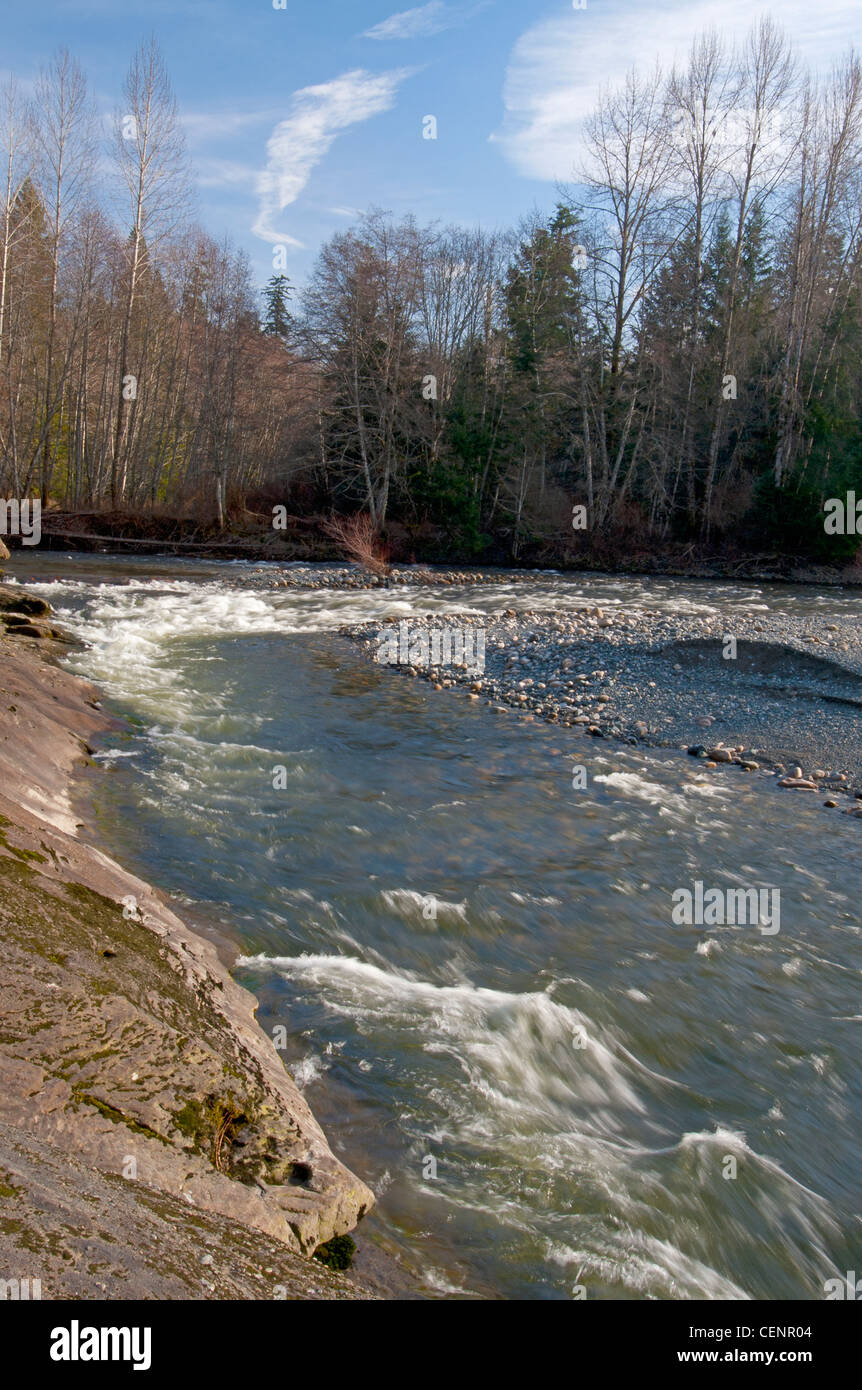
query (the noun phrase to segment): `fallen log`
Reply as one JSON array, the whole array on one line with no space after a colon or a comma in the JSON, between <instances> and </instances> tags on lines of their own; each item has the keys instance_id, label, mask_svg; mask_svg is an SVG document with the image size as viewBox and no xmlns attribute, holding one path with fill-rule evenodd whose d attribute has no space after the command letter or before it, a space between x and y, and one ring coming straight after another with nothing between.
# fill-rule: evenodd
<instances>
[{"instance_id":1,"label":"fallen log","mask_svg":"<svg viewBox=\"0 0 862 1390\"><path fill-rule=\"evenodd\" d=\"M246 540L199 542L173 540L164 538L158 539L99 535L88 533L69 532L64 530L55 531L43 529L42 536L63 540L82 540L111 546L122 544L165 548L170 547L179 547L200 549L235 548L245 545L253 546L260 543L252 539Z\"/></svg>"}]
</instances>

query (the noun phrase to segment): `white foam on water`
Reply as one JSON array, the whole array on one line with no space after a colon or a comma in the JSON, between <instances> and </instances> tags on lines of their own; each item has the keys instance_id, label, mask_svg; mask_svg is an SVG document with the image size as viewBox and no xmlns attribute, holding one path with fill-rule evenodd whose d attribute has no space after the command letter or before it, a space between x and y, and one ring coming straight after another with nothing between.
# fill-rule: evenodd
<instances>
[{"instance_id":1,"label":"white foam on water","mask_svg":"<svg viewBox=\"0 0 862 1390\"><path fill-rule=\"evenodd\" d=\"M245 969L273 971L317 989L327 1007L393 1039L403 1031L423 1038L423 1051L452 1056L476 1092L452 1096L449 1109L461 1136L475 1126L495 1128L502 1140L512 1123L525 1132L571 1126L573 1107L584 1114L595 1136L619 1134L625 1115L644 1115L647 1107L635 1084L639 1071L629 1053L580 1010L558 1003L545 992L514 994L464 984L438 985L349 956L304 954L294 957L260 955L237 961ZM484 1103L477 1108L476 1095L481 1095Z\"/></svg>"},{"instance_id":2,"label":"white foam on water","mask_svg":"<svg viewBox=\"0 0 862 1390\"><path fill-rule=\"evenodd\" d=\"M696 954L708 957L721 952L721 945L715 938L711 937L698 943L695 949Z\"/></svg>"},{"instance_id":3,"label":"white foam on water","mask_svg":"<svg viewBox=\"0 0 862 1390\"><path fill-rule=\"evenodd\" d=\"M686 1255L670 1241L656 1239L633 1229L626 1234L629 1244L624 1256L609 1246L604 1257L593 1249L574 1248L549 1241L546 1250L547 1261L563 1268L572 1267L576 1271L571 1285L583 1287L589 1299L591 1281L612 1286L622 1284L628 1292L647 1298L681 1298L711 1300L747 1300L750 1296L734 1282L701 1261Z\"/></svg>"},{"instance_id":4,"label":"white foam on water","mask_svg":"<svg viewBox=\"0 0 862 1390\"><path fill-rule=\"evenodd\" d=\"M349 956L310 954L291 957L261 955L241 957L243 969L275 972L316 993L327 1009L354 1022L365 1047L373 1036L377 1070L400 1052L403 1040L449 1062L448 1069L411 1067L410 1085L419 1099L423 1140L441 1151L475 1155L454 1184L434 1185L434 1196L460 1210L471 1209L502 1228L535 1243L547 1225L559 1225L577 1192L578 1200L566 1219L582 1236L561 1244L586 1271L606 1283L646 1297L745 1298L749 1296L736 1279L711 1267L704 1250L712 1250L712 1229L719 1217L708 1214L722 1196L739 1204L731 1222L735 1242L757 1254L764 1231L778 1228L791 1212L794 1229L780 1228L772 1255L804 1265L806 1275L816 1282L831 1239L841 1234L826 1200L797 1182L776 1163L753 1152L742 1133L725 1126L709 1132L690 1132L657 1147L632 1141L633 1133L657 1128L650 1115L658 1086L680 1086L644 1067L612 1032L580 1009L558 1003L545 992L512 993L465 984L438 985L411 974ZM732 1193L715 1189L728 1153L745 1163L748 1180ZM752 1210L761 1234L748 1229ZM593 1214L597 1209L614 1213L612 1220Z\"/></svg>"},{"instance_id":5,"label":"white foam on water","mask_svg":"<svg viewBox=\"0 0 862 1390\"><path fill-rule=\"evenodd\" d=\"M649 779L636 772L625 772L617 771L607 774L597 774L592 779L594 783L602 784L615 791L654 807L661 816L670 816L680 821L690 822L694 813L694 806L688 798L692 796L703 796L724 801L730 796L728 788L716 786L709 787L699 783L682 783L675 790ZM716 828L716 822L711 822L712 828Z\"/></svg>"},{"instance_id":6,"label":"white foam on water","mask_svg":"<svg viewBox=\"0 0 862 1390\"><path fill-rule=\"evenodd\" d=\"M382 890L381 896L387 907L392 911L411 919L424 918L426 904L432 903L435 915L455 918L467 922L467 902L449 902L433 894L424 894L408 889Z\"/></svg>"},{"instance_id":7,"label":"white foam on water","mask_svg":"<svg viewBox=\"0 0 862 1390\"><path fill-rule=\"evenodd\" d=\"M468 1297L479 1297L471 1291L462 1285L453 1284L444 1274L430 1266L426 1266L421 1273L425 1285L433 1291L451 1296Z\"/></svg>"},{"instance_id":8,"label":"white foam on water","mask_svg":"<svg viewBox=\"0 0 862 1390\"><path fill-rule=\"evenodd\" d=\"M442 607L443 589L416 589L394 598L388 590L322 590L260 591L226 586L218 581L167 580L157 579L121 584L90 584L74 581L27 585L55 600L64 594L86 600L83 608L57 606L57 617L89 646L87 650L73 654L68 665L101 684L113 697L130 702L145 714L191 726L202 716L226 710L227 704L211 697L207 703L199 692L183 687L172 652L177 643L268 635L330 632L343 625L400 615L431 613ZM478 612L472 605L461 602L457 611Z\"/></svg>"},{"instance_id":9,"label":"white foam on water","mask_svg":"<svg viewBox=\"0 0 862 1390\"><path fill-rule=\"evenodd\" d=\"M300 1091L304 1091L307 1087L319 1079L328 1069L327 1065L321 1057L310 1054L298 1062L291 1065L289 1069L296 1085Z\"/></svg>"}]
</instances>

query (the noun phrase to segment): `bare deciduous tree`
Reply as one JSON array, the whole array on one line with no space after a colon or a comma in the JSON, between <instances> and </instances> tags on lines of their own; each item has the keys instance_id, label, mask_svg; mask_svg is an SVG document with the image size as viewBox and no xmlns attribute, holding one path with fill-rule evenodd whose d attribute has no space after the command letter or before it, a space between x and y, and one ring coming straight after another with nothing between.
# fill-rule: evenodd
<instances>
[{"instance_id":1,"label":"bare deciduous tree","mask_svg":"<svg viewBox=\"0 0 862 1390\"><path fill-rule=\"evenodd\" d=\"M185 158L185 143L175 100L163 60L154 38L139 48L133 60L124 85L125 108L118 109L115 116L115 154L128 202L130 218L117 394L117 407L111 477L111 496L114 503L124 498L128 458L128 416L134 412L139 373L130 372L130 351L134 311L141 279L149 268L159 245L175 232L185 215L188 182Z\"/></svg>"}]
</instances>

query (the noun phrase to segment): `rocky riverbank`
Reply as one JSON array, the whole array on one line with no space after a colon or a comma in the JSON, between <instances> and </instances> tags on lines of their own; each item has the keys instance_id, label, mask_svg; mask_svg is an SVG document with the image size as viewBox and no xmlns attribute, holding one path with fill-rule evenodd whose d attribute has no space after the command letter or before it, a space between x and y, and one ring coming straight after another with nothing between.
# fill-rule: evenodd
<instances>
[{"instance_id":1,"label":"rocky riverbank","mask_svg":"<svg viewBox=\"0 0 862 1390\"><path fill-rule=\"evenodd\" d=\"M458 614L412 617L406 627L407 652L384 669L431 681L435 689L454 688L501 711L513 711L569 728L574 735L618 740L625 743L684 749L709 769L731 764L748 774L772 776L789 791L822 792L828 807L862 817L862 641L856 620L739 613L729 627L727 617L655 613L594 608L553 612L507 612L500 618ZM433 663L422 649L421 634L447 628L466 634L484 632L482 670ZM381 625L370 623L341 629L376 660L379 654Z\"/></svg>"},{"instance_id":2,"label":"rocky riverbank","mask_svg":"<svg viewBox=\"0 0 862 1390\"><path fill-rule=\"evenodd\" d=\"M538 571L514 567L462 569L456 567L417 565L392 565L384 578L354 564L306 563L292 562L288 568L281 564L256 571L254 561L248 560L248 567L224 581L236 587L275 590L369 590L385 588L485 586L521 584L537 573L542 575L563 574L570 578L595 573L589 565L569 566L562 570L542 569ZM847 587L862 586L862 569L853 565L843 569L800 565L776 569L752 563L746 566L691 563L677 567L653 567L643 564L601 570L602 574L707 580L763 583L772 581Z\"/></svg>"},{"instance_id":3,"label":"rocky riverbank","mask_svg":"<svg viewBox=\"0 0 862 1390\"><path fill-rule=\"evenodd\" d=\"M345 1274L309 1257L355 1228L375 1201L368 1187L338 1160L271 1042L255 1022L255 999L233 980L214 947L181 921L155 891L85 842L73 795L73 772L91 753L87 743L110 726L95 689L52 664L64 640L42 601L12 589L0 591L0 898L2 1021L0 1025L0 1279L39 1281L42 1298L371 1298L389 1295L394 1275L371 1250Z\"/></svg>"},{"instance_id":4,"label":"rocky riverbank","mask_svg":"<svg viewBox=\"0 0 862 1390\"><path fill-rule=\"evenodd\" d=\"M831 585L862 585L862 564L853 562L831 564L790 553L748 551L723 541L715 545L652 538L642 532L587 535L564 529L544 537L522 537L519 558L512 557L512 536L507 532L485 538L485 549L468 555L446 528L397 524L387 526L386 541L396 574L429 567L437 575L456 574L464 565L477 566L487 573L505 569L522 576L535 568L565 572L763 582L771 581ZM345 553L328 532L328 514L289 515L286 530L275 529L268 501L262 509L229 519L227 528L221 531L214 521L142 512L65 512L47 509L42 518L43 550L152 557L171 555L253 564L263 562L311 570L322 564L338 567ZM343 587L374 587L360 579Z\"/></svg>"},{"instance_id":5,"label":"rocky riverbank","mask_svg":"<svg viewBox=\"0 0 862 1390\"><path fill-rule=\"evenodd\" d=\"M361 590L409 587L513 584L525 575L517 570L484 570L432 569L424 567L393 567L385 578L357 566L292 565L289 570L279 567L276 573L240 574L226 580L235 587L263 589L334 590Z\"/></svg>"}]
</instances>

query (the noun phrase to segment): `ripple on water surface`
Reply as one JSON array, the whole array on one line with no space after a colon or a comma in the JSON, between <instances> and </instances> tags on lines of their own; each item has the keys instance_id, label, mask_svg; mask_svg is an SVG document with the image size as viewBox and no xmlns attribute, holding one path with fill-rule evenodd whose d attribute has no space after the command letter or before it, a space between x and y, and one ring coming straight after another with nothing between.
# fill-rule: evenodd
<instances>
[{"instance_id":1,"label":"ripple on water surface","mask_svg":"<svg viewBox=\"0 0 862 1390\"><path fill-rule=\"evenodd\" d=\"M398 593L242 590L177 562L149 579L138 564L104 573L90 556L41 588L90 645L71 664L101 683L135 722L103 750L109 770L98 790L101 813L120 856L242 939L240 973L261 997L261 1023L288 1028L287 1060L342 1155L382 1193L377 1219L418 1263L438 1297L482 1293L566 1299L580 1283L591 1297L822 1298L824 1280L857 1264L860 1185L855 1142L862 1111L856 1048L860 968L858 826L731 770L704 776L682 755L613 748L403 681L369 665L332 629L395 612L596 604L714 611L756 607L843 613L860 599L837 591L533 575L518 584ZM781 891L781 932L771 937L750 928L684 929L671 923L672 891L698 880L725 889L752 883ZM588 766L588 787L572 791L572 761Z\"/></svg>"}]
</instances>

